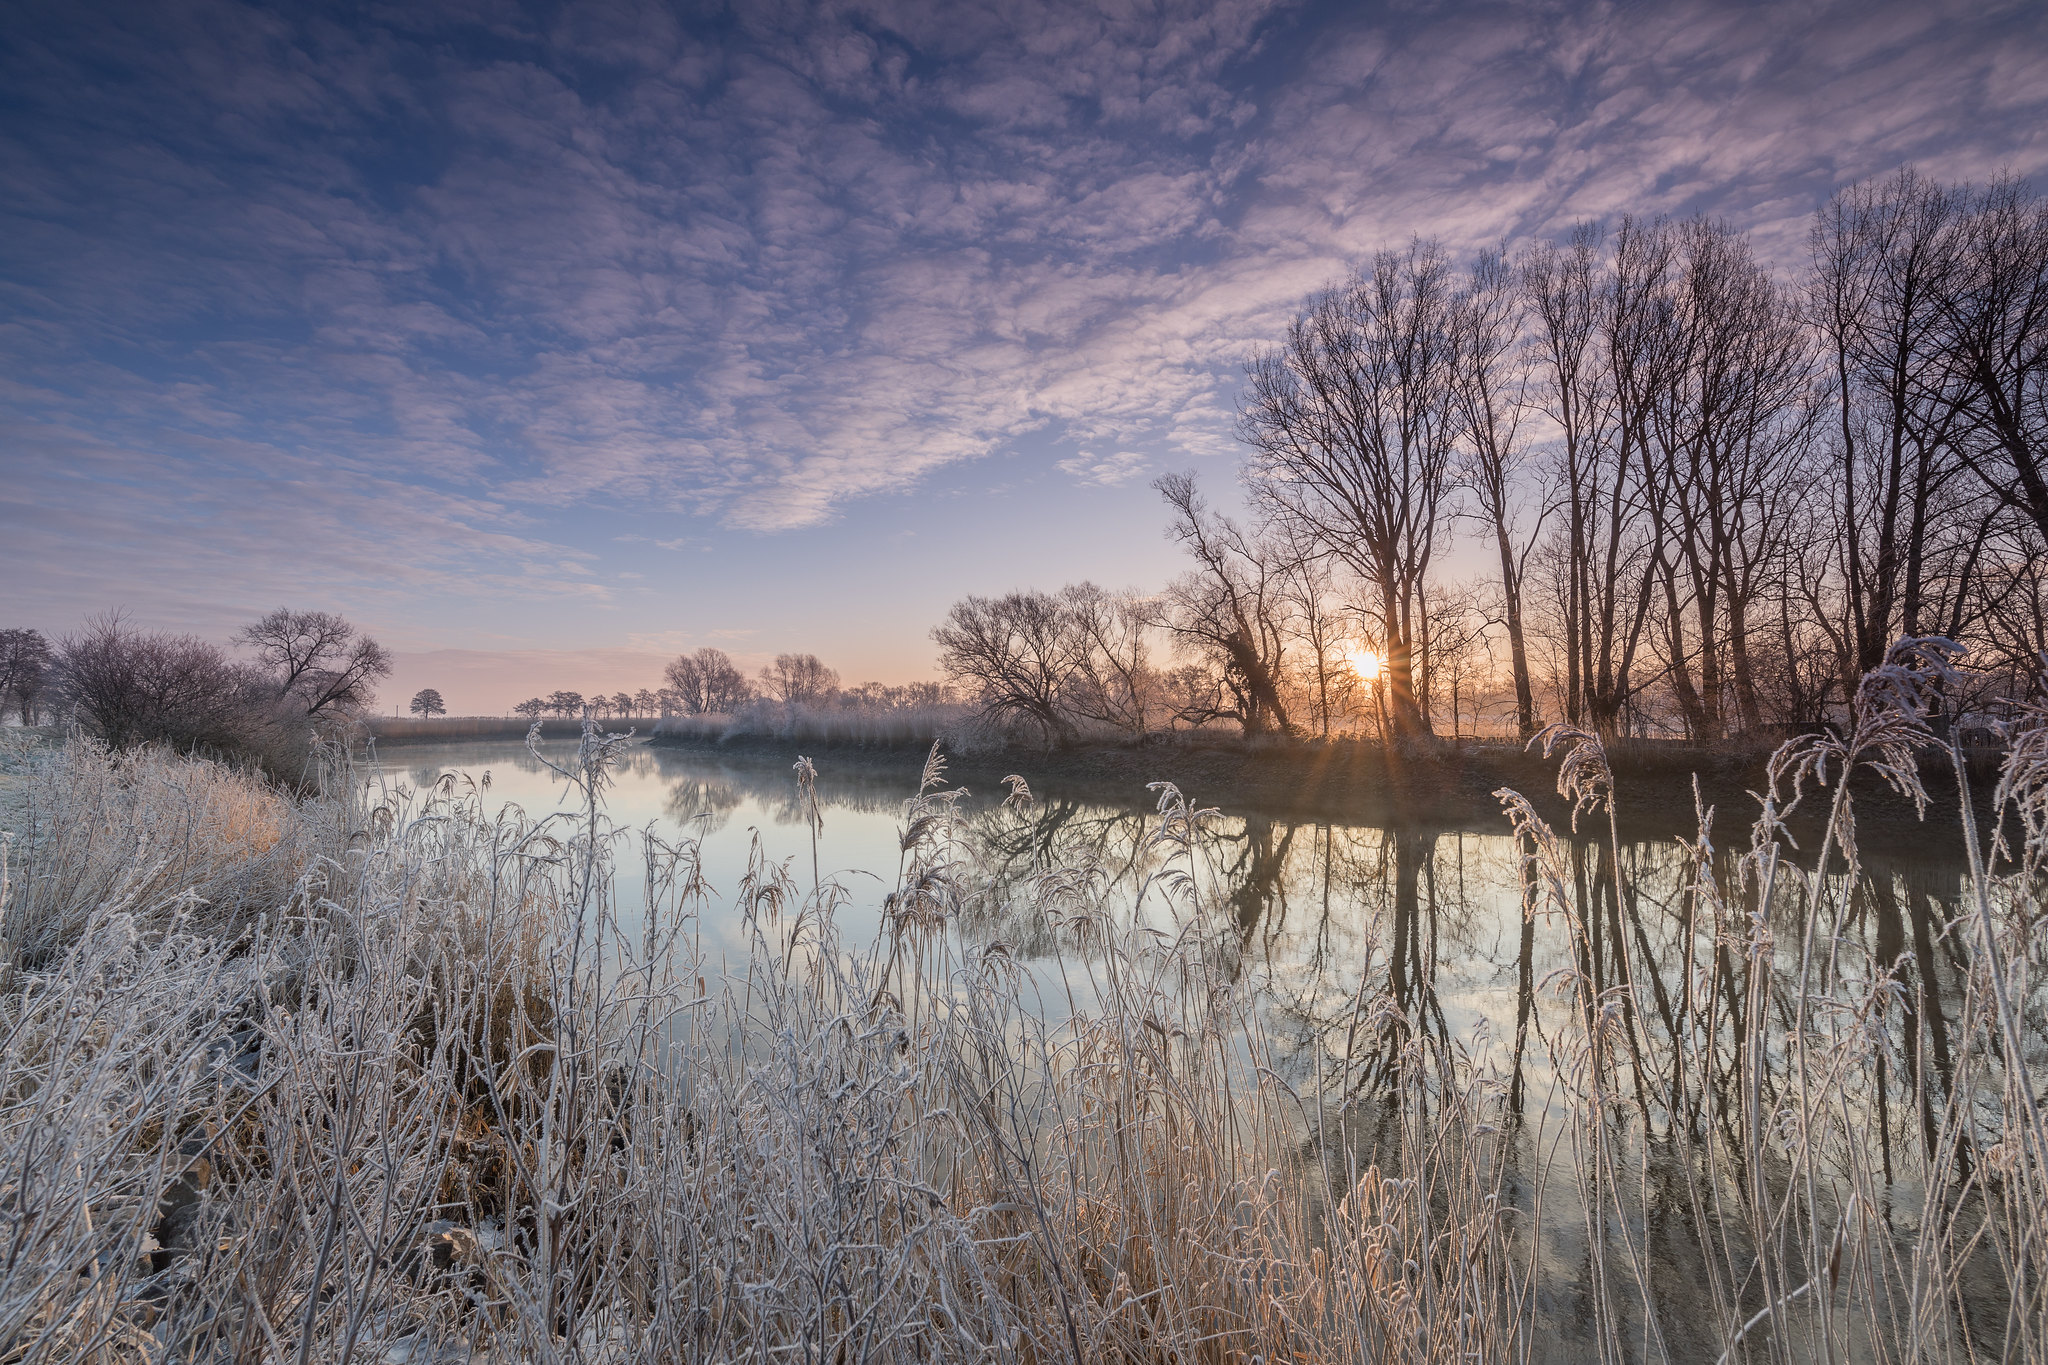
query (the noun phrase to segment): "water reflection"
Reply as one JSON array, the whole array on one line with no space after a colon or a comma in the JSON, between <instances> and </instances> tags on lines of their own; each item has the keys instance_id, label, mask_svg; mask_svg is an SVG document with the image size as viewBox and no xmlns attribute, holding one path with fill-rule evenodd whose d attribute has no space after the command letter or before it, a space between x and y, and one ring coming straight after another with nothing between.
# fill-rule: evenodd
<instances>
[{"instance_id":1,"label":"water reflection","mask_svg":"<svg viewBox=\"0 0 2048 1365\"><path fill-rule=\"evenodd\" d=\"M1304 1161L1398 1164L1403 1123L1435 1099L1417 1059L1467 1060L1505 1096L1508 1197L1533 1221L1546 1290L1530 1309L1559 1360L1595 1353L1603 1340L1624 1358L1714 1359L1722 1345L1682 1326L1757 1305L1756 1251L1716 1210L1782 1196L1782 1189L1741 1187L1730 1173L1778 1162L1753 1119L1785 1099L1793 1081L1783 1042L1805 1011L1865 1008L1885 1040L1872 1087L1843 1092L1844 1127L1864 1136L1884 1186L1927 1168L1957 1098L1958 1009L1970 965L1963 935L1951 931L1963 887L1959 867L1927 858L1866 859L1824 944L1815 1000L1799 996L1801 927L1756 917L1755 889L1724 851L1702 856L1676 840L1563 840L1564 917L1533 913L1520 888L1523 852L1496 811L1475 810L1466 830L1358 826L1226 809L1200 851L1191 902L1145 891L1161 868L1152 840L1160 818L1143 791L1121 806L1044 789L1028 807L983 792L961 802L961 856L975 858L982 897L965 931L1001 940L1026 961L1052 951L1040 880L1053 870L1082 871L1075 885L1121 914L1170 921L1190 911L1213 917L1235 946L1229 973L1264 990L1276 1064L1300 1093L1337 1097L1327 1125L1304 1143ZM730 886L752 840L786 860L810 847L787 764L639 748L618 771L612 812L623 821L701 830L712 880ZM848 889L848 914L873 914L898 870L897 824L918 770L827 760L821 764L822 856ZM1614 1102L1599 1118L1626 1187L1607 1191L1618 1215L1588 1217L1569 1182L1544 1173L1558 1157L1581 1039L1599 1033L1598 1083ZM559 796L547 766L512 745L405 752L405 777L422 787L452 770L492 770L495 792L539 811ZM1639 1255L1661 1321L1641 1321L1639 1293L1600 1301L1601 1274L1612 1289L1625 1255ZM1989 1274L1973 1313L1995 1317L2000 1299ZM1979 1155L1967 1143L1951 1157L1966 1181Z\"/></svg>"}]
</instances>

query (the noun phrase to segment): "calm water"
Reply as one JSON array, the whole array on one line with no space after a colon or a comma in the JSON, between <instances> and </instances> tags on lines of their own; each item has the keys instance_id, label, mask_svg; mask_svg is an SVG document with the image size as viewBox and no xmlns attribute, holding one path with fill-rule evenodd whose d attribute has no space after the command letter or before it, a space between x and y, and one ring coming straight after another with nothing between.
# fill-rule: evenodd
<instances>
[{"instance_id":1,"label":"calm water","mask_svg":"<svg viewBox=\"0 0 2048 1365\"><path fill-rule=\"evenodd\" d=\"M1297 821L1231 805L1226 793L1193 792L1192 799L1222 808L1200 874L1205 902L1230 922L1242 962L1268 984L1267 1017L1286 1070L1307 1081L1351 1044L1345 1026L1362 991L1386 990L1414 1026L1485 1060L1534 1135L1552 1130L1558 1116L1548 1043L1568 1021L1565 1004L1542 984L1575 956L1562 928L1523 917L1516 848L1498 811L1476 810L1464 833ZM1862 895L1836 951L1856 971L1903 961L1904 1001L1889 1022L1902 1039L1896 1093L1863 1097L1884 1169L1926 1135L1927 1114L1913 1096L1944 1092L1950 1067L1949 1025L1966 963L1956 935L1944 935L1961 891L1958 865L1897 848L1868 851ZM1624 845L1625 896L1614 896L1607 852L1595 844L1570 844L1571 893L1587 929L1582 967L1597 987L1628 986L1630 1047L1650 1050L1685 1028L1690 990L1717 946L1684 897L1684 852L1674 840ZM739 883L756 843L808 889L814 852L788 762L636 747L619 770L607 804L615 821L672 835L702 829L702 862L715 905ZM960 807L1013 878L1048 859L1095 858L1116 874L1128 912L1165 924L1174 909L1158 894L1137 905L1137 890L1156 865L1144 845L1157 826L1153 795L1135 788L1125 806L1067 799L1055 787L1041 788L1028 816L1001 808L1002 791L973 791ZM897 768L835 763L828 753L819 764L823 828L815 848L819 874L848 892L839 923L854 942L873 936L880 902L896 882L902 807L919 778L914 758ZM424 785L448 770L491 775L491 799L516 802L536 816L561 805L566 785L514 742L388 749L383 760L387 780ZM1545 1192L1541 1242L1547 1289L1536 1309L1554 1360L1585 1356L1591 1311L1571 1287L1582 1282L1588 1241L1578 1203L1552 1179ZM1705 1305L1699 1251L1684 1207L1649 1200L1632 1230L1647 1246L1673 1359L1712 1359L1719 1348L1668 1330ZM1027 961L1045 957L1047 938L1021 917L993 928ZM1654 1131L1638 1146L1653 1185L1661 1183ZM1657 1084L1658 1064L1635 1053L1636 1087ZM738 925L706 921L707 940L724 928L729 951L743 947ZM1716 831L1721 845L1744 844L1747 834L1728 819ZM1348 1121L1369 1126L1388 1109L1365 1102ZM1741 965L1727 968L1732 1001Z\"/></svg>"}]
</instances>

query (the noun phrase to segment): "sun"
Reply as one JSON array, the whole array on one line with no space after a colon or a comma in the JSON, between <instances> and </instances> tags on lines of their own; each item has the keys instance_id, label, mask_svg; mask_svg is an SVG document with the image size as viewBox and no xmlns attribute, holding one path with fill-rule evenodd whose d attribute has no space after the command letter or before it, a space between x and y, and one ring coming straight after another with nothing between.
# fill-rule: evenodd
<instances>
[{"instance_id":1,"label":"sun","mask_svg":"<svg viewBox=\"0 0 2048 1365\"><path fill-rule=\"evenodd\" d=\"M1350 645L1345 648L1345 660L1348 665L1362 680L1370 682L1376 680L1383 670L1383 660L1377 652L1359 645Z\"/></svg>"}]
</instances>

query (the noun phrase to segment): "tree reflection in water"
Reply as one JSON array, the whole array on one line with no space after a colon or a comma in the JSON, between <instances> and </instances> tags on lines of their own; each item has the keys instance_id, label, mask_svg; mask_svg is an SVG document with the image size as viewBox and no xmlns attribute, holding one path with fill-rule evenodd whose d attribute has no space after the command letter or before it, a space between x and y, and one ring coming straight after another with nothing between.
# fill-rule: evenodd
<instances>
[{"instance_id":1,"label":"tree reflection in water","mask_svg":"<svg viewBox=\"0 0 2048 1365\"><path fill-rule=\"evenodd\" d=\"M973 866L959 930L1028 964L1077 947L1045 913L1044 878L1064 878L1061 903L1175 933L1206 916L1224 982L1256 992L1271 1066L1300 1099L1297 1168L1327 1206L1367 1168L1414 1175L1435 1141L1483 1145L1475 1170L1507 1208L1539 1272L1522 1311L1555 1358L1714 1360L1725 1344L1681 1329L1686 1321L1740 1321L1764 1306L1753 1268L1772 1253L1744 1232L1797 1205L1825 1232L1851 1213L1834 1196L1794 1188L1786 1136L1754 1121L1799 1107L1797 925L1782 894L1767 921L1728 851L1667 840L1560 839L1558 904L1525 904L1519 872L1524 852L1496 812L1475 813L1469 829L1358 826L1238 811L1215 820L1191 860L1198 896L1138 896L1160 867L1158 811L1053 792L1026 806L984 791L961 805L956 856ZM2000 1139L1971 1119L1987 1066L1963 1000L1975 937L1955 927L1964 881L1956 864L1902 858L1820 870L1791 850L1789 875L1816 876L1839 912L1821 939L1826 982L1803 1005L1843 1037L1862 1027L1875 1039L1870 1084L1843 1084L1819 1161L1862 1170L1879 1198L1854 1216L1881 1220L1901 1261L1922 1204L1914 1182L1936 1167L1964 1187L1985 1168L1984 1151ZM659 793L663 817L731 841L740 825L801 824L788 764L640 751L620 778ZM1959 1338L2003 1341L2010 1294L1995 1261L2011 1238L1991 1226L1958 1250L1947 1296ZM825 762L819 786L828 828L845 829L847 811L891 830L915 775ZM892 835L848 857L886 880L900 856ZM517 751L490 756L504 780L538 765ZM449 770L418 760L406 778L423 787ZM1793 1259L1783 1265L1787 1292L1811 1273ZM1059 1008L1089 1008L1085 994L1060 998ZM1584 1040L1603 1040L1589 1071ZM2027 1006L2039 1038L2039 991Z\"/></svg>"}]
</instances>

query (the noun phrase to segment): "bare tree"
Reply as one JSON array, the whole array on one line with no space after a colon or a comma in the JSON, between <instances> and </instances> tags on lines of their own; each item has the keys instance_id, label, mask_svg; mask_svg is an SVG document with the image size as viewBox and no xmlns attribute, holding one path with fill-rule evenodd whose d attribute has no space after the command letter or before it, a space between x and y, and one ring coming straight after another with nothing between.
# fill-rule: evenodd
<instances>
[{"instance_id":1,"label":"bare tree","mask_svg":"<svg viewBox=\"0 0 2048 1365\"><path fill-rule=\"evenodd\" d=\"M551 711L548 700L536 697L528 699L512 707L514 714L531 721L539 719Z\"/></svg>"},{"instance_id":2,"label":"bare tree","mask_svg":"<svg viewBox=\"0 0 2048 1365\"><path fill-rule=\"evenodd\" d=\"M650 717L659 715L661 711L660 697L653 691L642 687L633 694L631 704L633 714L642 717Z\"/></svg>"},{"instance_id":3,"label":"bare tree","mask_svg":"<svg viewBox=\"0 0 2048 1365\"><path fill-rule=\"evenodd\" d=\"M745 677L724 651L708 646L672 660L665 669L664 679L679 703L679 710L686 714L729 714L752 700L754 692Z\"/></svg>"},{"instance_id":4,"label":"bare tree","mask_svg":"<svg viewBox=\"0 0 2048 1365\"><path fill-rule=\"evenodd\" d=\"M1962 467L1951 441L1956 422L1955 376L1943 353L1941 299L1950 292L1959 205L1955 194L1907 169L1883 182L1856 186L1839 194L1817 214L1812 231L1808 313L1827 359L1834 432L1831 487L1838 584L1845 612L1814 603L1816 620L1837 637L1845 696L1863 674L1878 666L1897 635L1924 633L1925 588L1948 539L1939 493Z\"/></svg>"},{"instance_id":5,"label":"bare tree","mask_svg":"<svg viewBox=\"0 0 2048 1365\"><path fill-rule=\"evenodd\" d=\"M299 612L280 607L238 632L235 640L251 649L272 674L280 697L293 697L301 703L307 715L318 715L331 708L365 708L374 700L374 683L391 672L390 658L381 646L338 615L325 612Z\"/></svg>"},{"instance_id":6,"label":"bare tree","mask_svg":"<svg viewBox=\"0 0 2048 1365\"><path fill-rule=\"evenodd\" d=\"M1276 515L1297 521L1374 589L1382 628L1391 717L1396 735L1431 733L1416 663L1425 626L1425 583L1443 533L1442 502L1449 487L1457 418L1451 402L1450 271L1439 248L1417 241L1405 253L1381 252L1368 272L1313 297L1291 326L1285 344L1253 358L1238 431L1251 449L1249 477L1256 492Z\"/></svg>"},{"instance_id":7,"label":"bare tree","mask_svg":"<svg viewBox=\"0 0 2048 1365\"><path fill-rule=\"evenodd\" d=\"M820 705L830 700L839 686L839 675L811 654L780 654L759 674L763 689L772 698L790 705Z\"/></svg>"},{"instance_id":8,"label":"bare tree","mask_svg":"<svg viewBox=\"0 0 2048 1365\"><path fill-rule=\"evenodd\" d=\"M1301 645L1297 668L1301 691L1319 737L1328 738L1338 718L1354 709L1361 680L1356 664L1359 645L1349 622L1353 615L1340 590L1331 555L1308 538L1301 524L1287 520L1272 528L1278 550L1285 633Z\"/></svg>"},{"instance_id":9,"label":"bare tree","mask_svg":"<svg viewBox=\"0 0 2048 1365\"><path fill-rule=\"evenodd\" d=\"M1543 519L1540 507L1534 517L1525 516L1525 452L1520 423L1528 403L1528 375L1520 344L1524 328L1522 292L1514 271L1498 253L1481 255L1462 293L1453 301L1450 317L1452 352L1450 394L1461 429L1464 456L1458 482L1470 490L1493 537L1499 561L1503 624L1508 640L1518 731L1525 740L1536 732L1536 716L1523 613L1523 580Z\"/></svg>"},{"instance_id":10,"label":"bare tree","mask_svg":"<svg viewBox=\"0 0 2048 1365\"><path fill-rule=\"evenodd\" d=\"M166 743L183 750L206 748L231 754L267 745L276 722L269 679L230 659L218 646L193 636L141 631L129 627L118 612L91 618L80 632L60 640L56 652L61 692L73 718L112 747L126 748L141 744Z\"/></svg>"},{"instance_id":11,"label":"bare tree","mask_svg":"<svg viewBox=\"0 0 2048 1365\"><path fill-rule=\"evenodd\" d=\"M1434 593L1429 600L1430 628L1428 633L1431 655L1428 674L1447 693L1454 740L1462 735L1462 719L1468 702L1476 703L1475 684L1481 682L1490 670L1480 662L1489 655L1488 626L1492 623L1481 605L1481 594L1469 584Z\"/></svg>"},{"instance_id":12,"label":"bare tree","mask_svg":"<svg viewBox=\"0 0 2048 1365\"><path fill-rule=\"evenodd\" d=\"M1793 476L1803 461L1810 431L1808 342L1796 308L1754 262L1745 240L1720 225L1694 221L1679 228L1668 298L1645 311L1667 334L1648 343L1663 365L1650 396L1650 440L1645 443L1645 479L1652 516L1663 538L1658 561L1664 572L1667 667L1695 738L1718 738L1728 729L1723 694L1731 691L1742 728L1755 730L1762 720L1751 653L1751 611L1784 564L1788 535L1803 503ZM1700 684L1696 688L1680 625L1682 572L1694 623Z\"/></svg>"},{"instance_id":13,"label":"bare tree","mask_svg":"<svg viewBox=\"0 0 2048 1365\"><path fill-rule=\"evenodd\" d=\"M1614 736L1623 709L1638 687L1634 669L1650 612L1655 575L1649 570L1652 540L1643 527L1642 457L1657 380L1646 315L1668 267L1668 246L1633 223L1624 223L1611 272L1602 262L1599 233L1588 225L1574 229L1563 248L1542 244L1519 262L1534 331L1535 389L1539 407L1555 430L1554 475L1560 519L1546 563L1551 570L1563 672L1562 700L1566 717Z\"/></svg>"},{"instance_id":14,"label":"bare tree","mask_svg":"<svg viewBox=\"0 0 2048 1365\"><path fill-rule=\"evenodd\" d=\"M571 690L562 689L552 692L546 700L546 706L550 713L563 718L574 718L582 716L586 703L581 693Z\"/></svg>"},{"instance_id":15,"label":"bare tree","mask_svg":"<svg viewBox=\"0 0 2048 1365\"><path fill-rule=\"evenodd\" d=\"M54 656L49 642L38 630L26 628L0 629L0 715L11 705L23 726L32 725L41 711L41 698L46 686Z\"/></svg>"},{"instance_id":16,"label":"bare tree","mask_svg":"<svg viewBox=\"0 0 2048 1365\"><path fill-rule=\"evenodd\" d=\"M415 694L409 705L409 709L412 714L423 719L446 714L446 704L437 689L425 688Z\"/></svg>"},{"instance_id":17,"label":"bare tree","mask_svg":"<svg viewBox=\"0 0 2048 1365\"><path fill-rule=\"evenodd\" d=\"M2048 203L2015 178L1995 183L1973 199L1954 233L1953 268L1943 274L1939 298L1945 356L1956 379L1955 400L1965 425L1956 449L1993 497L2029 519L2042 537L2048 537Z\"/></svg>"},{"instance_id":18,"label":"bare tree","mask_svg":"<svg viewBox=\"0 0 2048 1365\"><path fill-rule=\"evenodd\" d=\"M970 596L955 604L931 635L940 648L940 666L949 681L966 689L989 720L1033 730L1047 743L1069 743L1077 733L1065 701L1075 675L1073 636L1066 611L1055 595L1033 591L1012 593L996 598Z\"/></svg>"},{"instance_id":19,"label":"bare tree","mask_svg":"<svg viewBox=\"0 0 2048 1365\"><path fill-rule=\"evenodd\" d=\"M1207 659L1216 670L1226 697L1202 713L1184 713L1182 718L1197 723L1212 719L1236 719L1246 735L1295 731L1282 691L1286 642L1283 557L1274 543L1248 534L1228 518L1213 514L1199 495L1192 474L1168 474L1153 484L1176 514L1168 533L1196 560L1197 569L1172 581L1164 595L1160 620L1176 641Z\"/></svg>"},{"instance_id":20,"label":"bare tree","mask_svg":"<svg viewBox=\"0 0 2048 1365\"><path fill-rule=\"evenodd\" d=\"M1088 581L1062 589L1058 599L1071 639L1072 678L1064 690L1063 703L1075 716L1107 725L1133 737L1147 734L1164 702L1150 658L1148 634L1156 613L1153 603L1134 591L1109 592Z\"/></svg>"}]
</instances>

